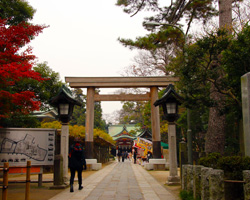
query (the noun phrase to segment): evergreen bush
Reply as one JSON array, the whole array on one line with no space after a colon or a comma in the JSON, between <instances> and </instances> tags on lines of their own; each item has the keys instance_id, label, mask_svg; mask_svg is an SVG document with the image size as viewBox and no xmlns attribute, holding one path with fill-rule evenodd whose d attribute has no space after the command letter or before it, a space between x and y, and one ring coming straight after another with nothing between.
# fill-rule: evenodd
<instances>
[{"instance_id":1,"label":"evergreen bush","mask_svg":"<svg viewBox=\"0 0 250 200\"><path fill-rule=\"evenodd\" d=\"M183 190L180 191L180 196L181 200L195 200L193 197L193 193Z\"/></svg>"},{"instance_id":2,"label":"evergreen bush","mask_svg":"<svg viewBox=\"0 0 250 200\"><path fill-rule=\"evenodd\" d=\"M199 163L201 165L206 166L204 167L209 167L214 169L218 169L217 163L218 165L218 161L221 157L221 154L219 153L211 153L209 154L208 155L208 156L200 158Z\"/></svg>"},{"instance_id":3,"label":"evergreen bush","mask_svg":"<svg viewBox=\"0 0 250 200\"><path fill-rule=\"evenodd\" d=\"M199 164L204 166L206 167L210 167L214 169L221 169L223 170L225 175L225 179L240 180L244 179L243 178L242 171L245 170L250 170L250 157L232 156L222 156L218 153L212 153L208 155L208 156L200 158Z\"/></svg>"}]
</instances>

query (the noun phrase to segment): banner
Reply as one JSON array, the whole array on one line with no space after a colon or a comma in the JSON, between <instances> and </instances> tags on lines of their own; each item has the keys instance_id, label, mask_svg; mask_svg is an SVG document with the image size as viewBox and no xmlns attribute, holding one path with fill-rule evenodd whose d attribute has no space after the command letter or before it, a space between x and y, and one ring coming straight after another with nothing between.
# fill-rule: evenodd
<instances>
[{"instance_id":1,"label":"banner","mask_svg":"<svg viewBox=\"0 0 250 200\"><path fill-rule=\"evenodd\" d=\"M146 139L138 137L137 140L134 140L134 146L138 148L141 148L144 152L144 157L148 156L147 155L148 150L149 151L152 152L152 142Z\"/></svg>"}]
</instances>

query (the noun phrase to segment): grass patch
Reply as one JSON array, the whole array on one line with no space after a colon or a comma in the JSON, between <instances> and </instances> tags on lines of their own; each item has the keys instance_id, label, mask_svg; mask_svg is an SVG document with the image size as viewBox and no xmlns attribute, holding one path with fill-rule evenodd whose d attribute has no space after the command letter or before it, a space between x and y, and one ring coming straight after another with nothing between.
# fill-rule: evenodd
<instances>
[{"instance_id":1,"label":"grass patch","mask_svg":"<svg viewBox=\"0 0 250 200\"><path fill-rule=\"evenodd\" d=\"M188 191L183 190L181 191L180 192L180 196L181 200L195 200L193 197L193 193L192 192L188 192Z\"/></svg>"}]
</instances>

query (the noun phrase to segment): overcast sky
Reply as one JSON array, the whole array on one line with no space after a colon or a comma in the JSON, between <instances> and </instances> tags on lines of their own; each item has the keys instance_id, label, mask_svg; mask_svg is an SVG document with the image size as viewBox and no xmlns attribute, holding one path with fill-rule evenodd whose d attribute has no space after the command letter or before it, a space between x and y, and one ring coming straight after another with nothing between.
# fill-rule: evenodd
<instances>
[{"instance_id":1,"label":"overcast sky","mask_svg":"<svg viewBox=\"0 0 250 200\"><path fill-rule=\"evenodd\" d=\"M136 37L145 35L148 32L142 28L142 23L145 13L139 13L135 16L131 17L123 12L121 7L115 6L116 0L99 0L91 1L75 0L71 1L67 0L27 0L32 7L37 10L31 23L50 25L43 32L30 43L33 48L33 53L38 59L39 63L47 61L49 66L56 72L59 72L61 79L65 82L65 77L70 76L90 77L115 76L121 76L123 69L132 63L132 58L138 53L122 46L118 41L118 37L135 39ZM102 102L103 113L108 114L121 108L120 102Z\"/></svg>"}]
</instances>

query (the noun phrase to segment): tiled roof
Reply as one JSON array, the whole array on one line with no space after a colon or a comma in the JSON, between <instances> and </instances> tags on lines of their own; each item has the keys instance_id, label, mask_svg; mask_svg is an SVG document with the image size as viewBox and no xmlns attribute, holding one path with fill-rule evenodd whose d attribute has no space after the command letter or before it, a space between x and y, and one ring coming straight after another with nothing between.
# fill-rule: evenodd
<instances>
[{"instance_id":1,"label":"tiled roof","mask_svg":"<svg viewBox=\"0 0 250 200\"><path fill-rule=\"evenodd\" d=\"M124 136L120 136L115 138L112 138L116 141L122 138L131 139L132 140L136 139L136 137L132 137L127 135L122 135Z\"/></svg>"},{"instance_id":2,"label":"tiled roof","mask_svg":"<svg viewBox=\"0 0 250 200\"><path fill-rule=\"evenodd\" d=\"M127 131L129 132L133 130L136 131L136 137L139 133L140 135L140 130L138 133L137 128L134 124L129 124L123 125L125 124L122 124L118 125L113 125L109 126L108 131L109 135L112 137L113 137L118 134L122 132L125 125Z\"/></svg>"}]
</instances>

